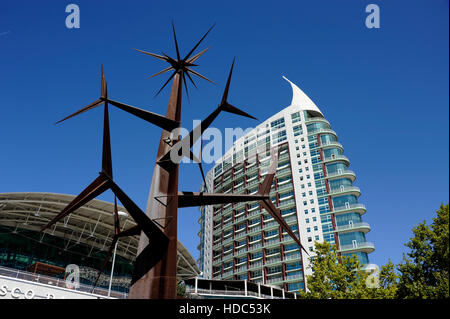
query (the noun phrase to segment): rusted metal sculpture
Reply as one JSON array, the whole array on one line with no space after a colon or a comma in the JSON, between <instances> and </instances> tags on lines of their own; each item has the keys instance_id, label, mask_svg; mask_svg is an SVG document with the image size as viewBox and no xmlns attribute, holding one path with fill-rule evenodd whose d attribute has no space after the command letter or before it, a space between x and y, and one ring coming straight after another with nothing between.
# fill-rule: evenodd
<instances>
[{"instance_id":1,"label":"rusted metal sculpture","mask_svg":"<svg viewBox=\"0 0 450 319\"><path fill-rule=\"evenodd\" d=\"M190 149L222 110L228 112L251 118L255 118L227 102L234 62L233 62L222 99L218 107L192 131L184 139L179 139L177 129L171 135L164 131L162 132L146 211L151 219L161 221L163 229L170 241L167 253L160 262L130 288L129 298L175 298L177 285L176 272L177 216L178 207L182 207L253 201L259 200L261 204L280 224L283 229L304 249L281 215L280 211L274 207L268 196L275 171L267 176L258 195L214 194L186 192L178 192L179 161L172 160L183 155L199 163L203 179L205 180L200 160L196 158ZM193 64L207 49L202 51L190 58L191 55L211 30L212 26L183 60L180 56L175 30L172 24L177 60L166 55L162 56L142 50L138 51L169 63L171 66L157 73L151 77L170 71L175 70L157 93L158 95L173 77L173 82L166 117L177 122L181 121L182 84L187 89L185 74L195 84L189 74L190 73L210 81L190 68ZM141 236L138 252L148 244L148 238Z\"/></svg>"},{"instance_id":2,"label":"rusted metal sculpture","mask_svg":"<svg viewBox=\"0 0 450 319\"><path fill-rule=\"evenodd\" d=\"M97 178L87 187L82 192L45 226L40 231L44 231L63 218L101 194L110 189L120 201L137 224L136 226L121 232L118 222L118 212L115 208L115 233L105 261L99 275L100 276L111 254L113 248L117 240L121 237L132 236L143 232L151 240L144 250L146 257L145 268L135 268L132 279L132 283L145 273L162 258L166 251L168 243L168 239L160 229L125 193L113 180L110 135L108 103L112 100L108 99L107 87L102 66L101 87L101 99L95 102L66 118L64 120L88 110L104 103L103 139L102 164L102 169ZM116 104L120 104L122 109L136 115L150 122L157 121L165 127L170 121L161 121L162 116L116 102Z\"/></svg>"},{"instance_id":3,"label":"rusted metal sculpture","mask_svg":"<svg viewBox=\"0 0 450 319\"><path fill-rule=\"evenodd\" d=\"M172 79L173 80L166 116L159 115L108 98L107 87L102 67L101 95L99 99L80 110L58 122L58 123L102 104L105 106L104 113L103 149L102 170L97 178L43 229L44 230L110 188L136 222L137 226L121 232L119 223L116 200L115 201L114 223L115 233L112 243L100 272L99 278L111 255L112 249L119 238L140 233L140 241L128 298L176 299L177 285L177 216L178 208L195 206L242 202L259 201L261 206L280 224L281 228L289 234L304 251L302 244L284 220L280 211L273 204L269 196L271 186L278 164L278 157L275 151L273 155L273 162L257 194L252 195L238 194L221 194L198 192L179 192L178 185L179 165L181 158L185 156L198 163L206 187L206 181L201 162L201 150L199 158L190 150L217 116L223 111L254 119L254 117L227 102L234 63L234 59L230 70L222 98L217 108L184 138L179 136L181 118L182 90L183 84L188 94L186 76L195 87L191 74L211 82L208 78L193 70L199 57L206 52L207 48L194 55L192 55L214 26L208 30L183 59L181 59L175 29L172 25L177 58L173 58L165 54L161 55L141 50L135 50L171 64L151 77L173 71L169 78L156 93L157 96ZM159 144L147 206L145 215L140 209L114 182L112 178L111 150L109 128L108 103L163 129Z\"/></svg>"}]
</instances>

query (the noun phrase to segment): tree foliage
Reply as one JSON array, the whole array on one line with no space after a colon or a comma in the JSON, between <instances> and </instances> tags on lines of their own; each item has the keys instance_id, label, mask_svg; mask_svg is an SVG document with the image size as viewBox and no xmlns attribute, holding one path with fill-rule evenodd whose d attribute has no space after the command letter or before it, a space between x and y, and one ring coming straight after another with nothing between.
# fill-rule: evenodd
<instances>
[{"instance_id":1,"label":"tree foliage","mask_svg":"<svg viewBox=\"0 0 450 319\"><path fill-rule=\"evenodd\" d=\"M369 299L416 298L449 298L449 205L441 205L431 225L427 225L425 221L413 228L413 236L406 245L410 250L401 263L396 266L390 261L380 269L378 274L372 274L363 267L356 256L339 256L334 245L332 246L328 243L315 243L315 251L316 255L310 258L310 267L313 273L307 276L307 292L300 291L300 298L339 299Z\"/></svg>"},{"instance_id":2,"label":"tree foliage","mask_svg":"<svg viewBox=\"0 0 450 319\"><path fill-rule=\"evenodd\" d=\"M398 298L449 298L449 205L443 205L436 211L437 217L433 218L433 223L429 225L424 221L413 229L413 236L408 243L405 244L410 250L397 267L400 274L400 278L398 286Z\"/></svg>"},{"instance_id":3,"label":"tree foliage","mask_svg":"<svg viewBox=\"0 0 450 319\"><path fill-rule=\"evenodd\" d=\"M365 270L356 256L338 256L335 244L332 246L326 242L321 243L315 242L315 248L316 256L311 258L312 275L307 276L307 282L308 292L300 291L300 297L304 298L333 299L361 299L384 298L393 298L395 295L397 277L394 270L394 265L390 262L385 266L382 267L380 273L375 274L371 271ZM373 278L377 279L374 282Z\"/></svg>"},{"instance_id":4,"label":"tree foliage","mask_svg":"<svg viewBox=\"0 0 450 319\"><path fill-rule=\"evenodd\" d=\"M184 281L179 281L177 284L177 297L180 298L186 298L187 296L186 289L186 285Z\"/></svg>"}]
</instances>

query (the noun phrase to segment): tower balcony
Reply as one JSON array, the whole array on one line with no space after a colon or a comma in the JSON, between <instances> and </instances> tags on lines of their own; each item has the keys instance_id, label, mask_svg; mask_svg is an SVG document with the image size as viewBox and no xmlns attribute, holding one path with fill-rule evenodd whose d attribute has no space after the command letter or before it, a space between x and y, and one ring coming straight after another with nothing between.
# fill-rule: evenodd
<instances>
[{"instance_id":1,"label":"tower balcony","mask_svg":"<svg viewBox=\"0 0 450 319\"><path fill-rule=\"evenodd\" d=\"M265 224L264 223L263 229L266 231L277 229L279 226L278 222L274 221L271 221L269 222Z\"/></svg>"},{"instance_id":2,"label":"tower balcony","mask_svg":"<svg viewBox=\"0 0 450 319\"><path fill-rule=\"evenodd\" d=\"M284 193L291 191L292 191L293 187L293 184L288 182L289 183L285 183L281 185L278 185L278 188L273 192L277 192L281 194Z\"/></svg>"},{"instance_id":3,"label":"tower balcony","mask_svg":"<svg viewBox=\"0 0 450 319\"><path fill-rule=\"evenodd\" d=\"M226 245L234 240L232 239L234 238L231 237L227 238L227 239L223 241L222 245Z\"/></svg>"},{"instance_id":4,"label":"tower balcony","mask_svg":"<svg viewBox=\"0 0 450 319\"><path fill-rule=\"evenodd\" d=\"M361 194L360 188L355 186L340 186L342 187L331 189L330 188L329 196L346 195L353 195L357 197L359 197Z\"/></svg>"},{"instance_id":5,"label":"tower balcony","mask_svg":"<svg viewBox=\"0 0 450 319\"><path fill-rule=\"evenodd\" d=\"M289 175L292 174L291 169L290 167L285 167L287 168L284 168L276 172L276 176L277 178L281 178Z\"/></svg>"},{"instance_id":6,"label":"tower balcony","mask_svg":"<svg viewBox=\"0 0 450 319\"><path fill-rule=\"evenodd\" d=\"M327 142L320 145L319 147L323 149L334 148L340 148L343 152L344 150L343 145L336 141L329 141L331 142Z\"/></svg>"},{"instance_id":7,"label":"tower balcony","mask_svg":"<svg viewBox=\"0 0 450 319\"><path fill-rule=\"evenodd\" d=\"M361 252L370 253L374 251L375 247L373 243L369 242L361 242L359 243L355 242L355 243L347 245L340 246L340 249L337 251L342 253L357 252Z\"/></svg>"},{"instance_id":8,"label":"tower balcony","mask_svg":"<svg viewBox=\"0 0 450 319\"><path fill-rule=\"evenodd\" d=\"M283 282L283 280L282 276L278 275L279 276L274 276L269 279L268 278L266 284L270 284L281 283Z\"/></svg>"},{"instance_id":9,"label":"tower balcony","mask_svg":"<svg viewBox=\"0 0 450 319\"><path fill-rule=\"evenodd\" d=\"M284 260L285 262L290 261L300 261L301 259L301 254L299 253L295 253L297 254L292 254L285 257L284 256Z\"/></svg>"},{"instance_id":10,"label":"tower balcony","mask_svg":"<svg viewBox=\"0 0 450 319\"><path fill-rule=\"evenodd\" d=\"M325 163L329 163L337 161L343 161L347 163L348 166L350 162L348 158L344 155L332 155L332 156L324 158L323 162Z\"/></svg>"},{"instance_id":11,"label":"tower balcony","mask_svg":"<svg viewBox=\"0 0 450 319\"><path fill-rule=\"evenodd\" d=\"M234 257L240 257L246 254L247 253L247 249L248 248L244 247L240 249L239 249L234 253Z\"/></svg>"},{"instance_id":12,"label":"tower balcony","mask_svg":"<svg viewBox=\"0 0 450 319\"><path fill-rule=\"evenodd\" d=\"M305 121L306 124L318 122L320 122L328 124L330 127L330 122L324 118L322 117L313 117L315 118L310 118Z\"/></svg>"},{"instance_id":13,"label":"tower balcony","mask_svg":"<svg viewBox=\"0 0 450 319\"><path fill-rule=\"evenodd\" d=\"M354 204L350 204L342 206L334 207L332 213L334 213L335 215L346 214L344 213L354 212L358 213L361 215L365 214L366 213L366 209L365 205L358 203Z\"/></svg>"},{"instance_id":14,"label":"tower balcony","mask_svg":"<svg viewBox=\"0 0 450 319\"><path fill-rule=\"evenodd\" d=\"M336 132L330 129L325 128L321 128L319 129L313 129L309 131L308 130L308 135L317 134L331 134L335 136L337 139L337 135Z\"/></svg>"},{"instance_id":15,"label":"tower balcony","mask_svg":"<svg viewBox=\"0 0 450 319\"><path fill-rule=\"evenodd\" d=\"M219 226L218 228L213 230L213 235L217 235L221 233L222 232L222 228Z\"/></svg>"},{"instance_id":16,"label":"tower balcony","mask_svg":"<svg viewBox=\"0 0 450 319\"><path fill-rule=\"evenodd\" d=\"M353 171L349 170L341 170L331 173L327 173L327 175L325 178L329 180L341 178L347 178L354 182L356 178L356 174Z\"/></svg>"},{"instance_id":17,"label":"tower balcony","mask_svg":"<svg viewBox=\"0 0 450 319\"><path fill-rule=\"evenodd\" d=\"M300 281L304 280L303 279L303 276L299 274L295 274L297 275L290 275L292 276L287 275L285 279L285 282Z\"/></svg>"},{"instance_id":18,"label":"tower balcony","mask_svg":"<svg viewBox=\"0 0 450 319\"><path fill-rule=\"evenodd\" d=\"M334 231L340 233L345 233L358 231L359 232L368 233L371 229L370 225L368 223L364 222L359 222L361 223L350 223L345 225L339 226L336 227L338 228Z\"/></svg>"},{"instance_id":19,"label":"tower balcony","mask_svg":"<svg viewBox=\"0 0 450 319\"><path fill-rule=\"evenodd\" d=\"M248 251L249 253L252 252L252 253L262 249L263 245L260 243L256 244L254 244L249 247Z\"/></svg>"},{"instance_id":20,"label":"tower balcony","mask_svg":"<svg viewBox=\"0 0 450 319\"><path fill-rule=\"evenodd\" d=\"M278 258L271 258L270 260L270 258L266 260L265 265L266 266L275 266L279 265L284 262L280 257L276 257Z\"/></svg>"},{"instance_id":21,"label":"tower balcony","mask_svg":"<svg viewBox=\"0 0 450 319\"><path fill-rule=\"evenodd\" d=\"M279 246L280 244L280 240L277 238L273 238L275 239L272 239L265 241L264 246L264 248L272 248L276 246Z\"/></svg>"},{"instance_id":22,"label":"tower balcony","mask_svg":"<svg viewBox=\"0 0 450 319\"><path fill-rule=\"evenodd\" d=\"M230 184L231 186L232 178L231 177L227 178L227 179L223 181L222 188L228 187Z\"/></svg>"},{"instance_id":23,"label":"tower balcony","mask_svg":"<svg viewBox=\"0 0 450 319\"><path fill-rule=\"evenodd\" d=\"M246 266L248 265L243 265L239 267L238 267L234 273L235 274L241 274L247 272L248 267Z\"/></svg>"},{"instance_id":24,"label":"tower balcony","mask_svg":"<svg viewBox=\"0 0 450 319\"><path fill-rule=\"evenodd\" d=\"M222 262L224 262L231 261L233 258L233 254L231 253L227 255L224 255L222 258Z\"/></svg>"}]
</instances>

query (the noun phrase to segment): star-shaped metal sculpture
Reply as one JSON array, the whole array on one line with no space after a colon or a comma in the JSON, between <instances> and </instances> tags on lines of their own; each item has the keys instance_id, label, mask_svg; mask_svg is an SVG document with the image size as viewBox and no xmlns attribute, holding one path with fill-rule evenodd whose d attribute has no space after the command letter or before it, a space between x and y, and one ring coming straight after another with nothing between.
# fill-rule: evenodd
<instances>
[{"instance_id":1,"label":"star-shaped metal sculpture","mask_svg":"<svg viewBox=\"0 0 450 319\"><path fill-rule=\"evenodd\" d=\"M189 97L187 84L185 76L189 77L188 78L195 87L197 87L195 83L190 74L194 75L210 82L214 84L214 82L197 72L192 69L192 67L199 66L193 63L210 48L207 48L198 53L191 57L191 56L200 44L208 34L214 27L214 25L212 26L188 53L182 60L181 58L174 25L172 21L172 28L177 56L176 59L171 57L164 53L161 55L137 49L135 50L153 57L166 62L170 64L170 66L156 73L149 77L150 78L163 74L167 72L174 71L169 78L157 92L155 95L155 97L159 94L175 75L179 72L181 72L183 81L186 91L187 96Z\"/></svg>"},{"instance_id":2,"label":"star-shaped metal sculpture","mask_svg":"<svg viewBox=\"0 0 450 319\"><path fill-rule=\"evenodd\" d=\"M173 78L173 84L166 115L163 116L110 99L102 65L101 92L99 99L57 123L104 104L104 116L102 170L97 178L41 230L44 230L107 190L111 189L138 225L120 232L116 198L114 208L114 237L95 284L97 283L111 255L113 248L120 237L142 234L134 267L129 297L134 298L173 298L176 294L177 214L177 208L197 206L256 201L277 221L282 229L308 254L295 234L283 218L280 210L275 207L269 196L272 183L278 164L278 156L274 150L273 161L268 173L256 194L222 194L203 192L179 192L178 185L179 162L172 159L185 156L198 163L206 187L206 181L201 162L202 148L198 157L190 150L219 114L223 111L255 119L254 117L229 103L228 98L232 73L235 61L232 64L222 98L217 108L184 138L177 137L181 119L181 101L183 84L188 93L186 76L196 88L196 85L191 75L213 82L191 68L198 66L194 63L209 49L207 48L194 55L195 51L214 26L209 29L184 58L181 58L173 22L172 27L176 51L176 59L164 54L160 55L141 50L136 50L171 64L150 77L174 71L155 95L156 97ZM159 145L148 205L149 209L146 214L113 182L108 107L109 103L163 129ZM164 197L167 199L166 204L160 199ZM160 220L162 225L155 221Z\"/></svg>"},{"instance_id":3,"label":"star-shaped metal sculpture","mask_svg":"<svg viewBox=\"0 0 450 319\"><path fill-rule=\"evenodd\" d=\"M105 79L103 65L101 67L101 93L99 99L84 107L78 111L62 119L55 123L56 124L60 123L68 119L104 104L106 105L109 103L125 111L159 127L169 132L180 125L175 121L158 114L148 111L132 106L110 99L108 95L107 84Z\"/></svg>"},{"instance_id":4,"label":"star-shaped metal sculpture","mask_svg":"<svg viewBox=\"0 0 450 319\"><path fill-rule=\"evenodd\" d=\"M97 178L76 197L56 216L46 225L40 231L44 231L63 218L76 210L101 194L110 189L115 195L114 227L115 233L110 247L106 255L106 257L95 284L97 284L99 278L111 256L112 250L119 238L129 236L138 235L142 230L150 240L149 244L145 248L140 255L143 261L133 270L132 283L136 282L146 273L159 261L160 261L166 252L169 240L156 223L149 218L124 192L113 180L113 175L111 151L109 117L109 111L108 102L149 122L156 124L161 127L168 129L167 125L174 125L171 121L162 116L108 99L107 88L102 66L101 95L100 100L93 103L79 111L64 119L62 121L76 115L100 105L104 104L103 136L102 151L102 169ZM135 221L137 225L121 232L119 223L116 198L118 198L131 216Z\"/></svg>"}]
</instances>

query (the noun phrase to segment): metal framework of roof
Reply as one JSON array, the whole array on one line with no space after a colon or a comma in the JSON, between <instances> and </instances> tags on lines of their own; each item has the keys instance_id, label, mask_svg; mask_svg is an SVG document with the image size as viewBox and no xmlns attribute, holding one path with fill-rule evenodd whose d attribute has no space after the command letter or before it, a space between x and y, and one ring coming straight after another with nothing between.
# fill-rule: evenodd
<instances>
[{"instance_id":1,"label":"metal framework of roof","mask_svg":"<svg viewBox=\"0 0 450 319\"><path fill-rule=\"evenodd\" d=\"M114 234L114 204L104 201L95 199L78 209L73 213L43 232L42 236L48 234L63 239L65 244L65 249L70 251L71 247L78 245L84 245L90 247L89 256L97 251L106 251L111 244ZM0 225L13 228L15 232L25 229L39 232L48 222L74 199L74 195L51 193L23 192L25 193L0 193ZM178 242L178 260L177 271L179 279L186 279L198 276L200 271L194 259L182 243ZM140 236L131 236L118 241L116 254L131 261L135 261ZM128 215L120 214L122 230L136 225L133 219ZM119 211L127 212L124 207L118 206Z\"/></svg>"}]
</instances>

